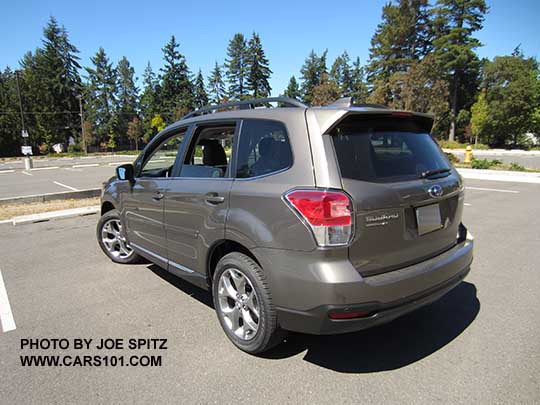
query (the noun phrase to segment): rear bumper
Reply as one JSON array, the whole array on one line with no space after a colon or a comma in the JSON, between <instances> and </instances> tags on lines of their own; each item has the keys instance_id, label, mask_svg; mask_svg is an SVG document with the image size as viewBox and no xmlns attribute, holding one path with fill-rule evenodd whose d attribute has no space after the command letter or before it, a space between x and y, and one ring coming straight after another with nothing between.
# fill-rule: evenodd
<instances>
[{"instance_id":1,"label":"rear bumper","mask_svg":"<svg viewBox=\"0 0 540 405\"><path fill-rule=\"evenodd\" d=\"M278 312L278 321L283 329L314 334L335 334L357 331L387 322L437 300L459 284L468 274L473 257L473 241L471 236L451 249L431 259L396 271L363 278L354 268L347 258L343 258L336 252L313 261L308 259L307 267L299 267L299 257L283 252L278 255L272 251L272 257L266 264L267 256L262 260L264 269L271 268L270 275L272 292ZM345 312L367 311L367 315L361 318L336 320L328 317L329 312ZM304 262L309 254L302 253Z\"/></svg>"}]
</instances>

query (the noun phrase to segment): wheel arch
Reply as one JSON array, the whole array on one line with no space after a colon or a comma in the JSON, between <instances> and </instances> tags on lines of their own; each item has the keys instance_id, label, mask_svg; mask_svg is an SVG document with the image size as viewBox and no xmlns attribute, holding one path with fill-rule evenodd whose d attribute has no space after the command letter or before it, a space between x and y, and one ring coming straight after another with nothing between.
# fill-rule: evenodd
<instances>
[{"instance_id":1,"label":"wheel arch","mask_svg":"<svg viewBox=\"0 0 540 405\"><path fill-rule=\"evenodd\" d=\"M253 253L251 250L242 244L236 241L228 239L224 239L216 242L209 250L207 261L206 270L208 285L211 287L216 265L222 257L229 253L236 252L242 253L251 258L262 268L260 261Z\"/></svg>"},{"instance_id":2,"label":"wheel arch","mask_svg":"<svg viewBox=\"0 0 540 405\"><path fill-rule=\"evenodd\" d=\"M116 208L114 204L110 201L106 200L108 201L103 201L101 205L101 215L103 215L108 212Z\"/></svg>"}]
</instances>

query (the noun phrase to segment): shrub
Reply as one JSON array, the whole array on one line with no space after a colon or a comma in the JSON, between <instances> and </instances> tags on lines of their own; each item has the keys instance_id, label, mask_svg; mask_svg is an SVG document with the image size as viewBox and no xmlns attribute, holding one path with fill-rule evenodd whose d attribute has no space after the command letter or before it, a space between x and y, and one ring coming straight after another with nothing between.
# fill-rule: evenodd
<instances>
[{"instance_id":1,"label":"shrub","mask_svg":"<svg viewBox=\"0 0 540 405\"><path fill-rule=\"evenodd\" d=\"M445 152L445 154L450 162L453 164L460 163L460 161L458 157L452 153L448 152Z\"/></svg>"},{"instance_id":2,"label":"shrub","mask_svg":"<svg viewBox=\"0 0 540 405\"><path fill-rule=\"evenodd\" d=\"M509 167L509 170L514 171L526 171L526 168L523 166L515 162L512 162Z\"/></svg>"},{"instance_id":3,"label":"shrub","mask_svg":"<svg viewBox=\"0 0 540 405\"><path fill-rule=\"evenodd\" d=\"M474 169L489 169L492 167L502 164L502 161L495 159L496 160L482 159L477 159L473 158L471 166Z\"/></svg>"}]
</instances>

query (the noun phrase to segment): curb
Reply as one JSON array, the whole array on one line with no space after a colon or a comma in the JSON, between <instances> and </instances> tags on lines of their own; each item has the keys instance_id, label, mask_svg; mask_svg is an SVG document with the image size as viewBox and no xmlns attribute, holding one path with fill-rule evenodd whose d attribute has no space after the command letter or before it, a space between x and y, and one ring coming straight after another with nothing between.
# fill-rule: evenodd
<instances>
[{"instance_id":1,"label":"curb","mask_svg":"<svg viewBox=\"0 0 540 405\"><path fill-rule=\"evenodd\" d=\"M540 156L540 151L535 150L531 151L519 150L513 149L515 150L491 149L476 149L475 150L473 146L473 155L479 155L502 156L510 156L508 157L517 156ZM458 153L463 154L465 151L465 149L453 149L443 148L443 151L449 153Z\"/></svg>"},{"instance_id":2,"label":"curb","mask_svg":"<svg viewBox=\"0 0 540 405\"><path fill-rule=\"evenodd\" d=\"M457 168L457 171L466 179L472 179L485 180L509 182L520 183L540 184L540 173L530 172L505 171L499 170L479 169Z\"/></svg>"},{"instance_id":3,"label":"curb","mask_svg":"<svg viewBox=\"0 0 540 405\"><path fill-rule=\"evenodd\" d=\"M6 221L2 221L2 223L6 223L10 222L14 225L29 223L33 223L47 221L52 219L67 218L71 217L89 215L97 213L101 210L99 206L90 206L88 207L84 207L64 210L54 211L36 214L27 215L23 216L18 216Z\"/></svg>"},{"instance_id":4,"label":"curb","mask_svg":"<svg viewBox=\"0 0 540 405\"><path fill-rule=\"evenodd\" d=\"M37 202L45 202L57 200L74 199L79 199L95 197L100 196L101 192L101 188L96 188L94 189L89 189L83 190L52 193L37 195L24 196L18 197L0 198L0 204L32 203Z\"/></svg>"}]
</instances>

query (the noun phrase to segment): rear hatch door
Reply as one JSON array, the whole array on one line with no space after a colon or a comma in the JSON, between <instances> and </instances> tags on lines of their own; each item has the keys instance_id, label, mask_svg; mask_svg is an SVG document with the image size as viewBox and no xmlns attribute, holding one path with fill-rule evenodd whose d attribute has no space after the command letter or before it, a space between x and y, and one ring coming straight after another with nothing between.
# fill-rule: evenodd
<instances>
[{"instance_id":1,"label":"rear hatch door","mask_svg":"<svg viewBox=\"0 0 540 405\"><path fill-rule=\"evenodd\" d=\"M341 173L343 189L352 197L355 214L355 235L349 250L350 260L361 274L367 276L394 270L422 261L441 253L455 245L461 216L463 201L461 178L448 161L429 133L432 121L425 116L390 112L386 114L352 114L345 117L330 132Z\"/></svg>"}]
</instances>

